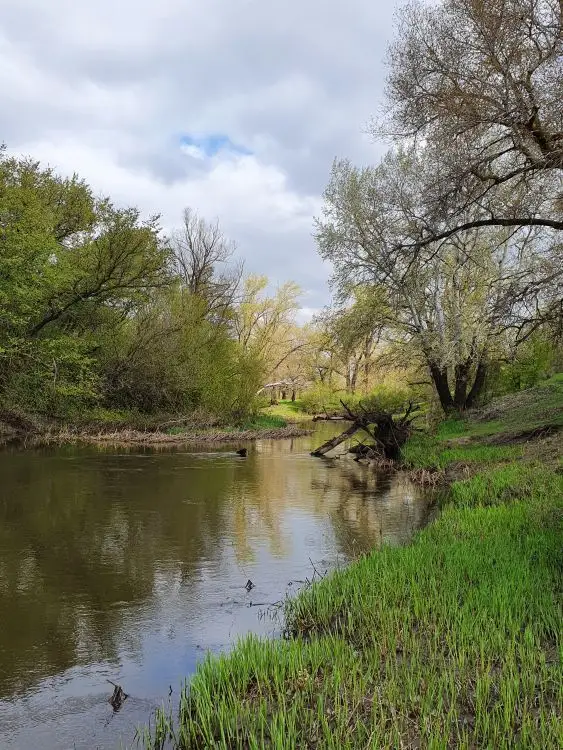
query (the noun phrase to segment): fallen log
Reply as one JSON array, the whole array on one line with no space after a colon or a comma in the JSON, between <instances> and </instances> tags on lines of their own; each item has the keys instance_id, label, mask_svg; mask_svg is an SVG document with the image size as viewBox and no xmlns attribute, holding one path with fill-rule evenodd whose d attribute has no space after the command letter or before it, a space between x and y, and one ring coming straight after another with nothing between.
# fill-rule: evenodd
<instances>
[{"instance_id":1,"label":"fallen log","mask_svg":"<svg viewBox=\"0 0 563 750\"><path fill-rule=\"evenodd\" d=\"M321 457L335 448L342 443L361 428L354 422L349 428L339 435L325 442L321 446L311 453L312 456Z\"/></svg>"},{"instance_id":2,"label":"fallen log","mask_svg":"<svg viewBox=\"0 0 563 750\"><path fill-rule=\"evenodd\" d=\"M315 415L312 419L313 422L322 421L349 421L349 418L347 417L336 415L333 416L329 415Z\"/></svg>"},{"instance_id":3,"label":"fallen log","mask_svg":"<svg viewBox=\"0 0 563 750\"><path fill-rule=\"evenodd\" d=\"M391 413L383 411L368 411L359 405L360 413L355 415L345 403L340 401L352 424L339 435L325 442L310 454L316 457L323 457L358 431L363 431L370 437L374 444L370 446L370 452L383 458L395 460L399 458L401 448L412 433L412 423L414 418L410 415L420 408L410 402L403 416L397 420Z\"/></svg>"}]
</instances>

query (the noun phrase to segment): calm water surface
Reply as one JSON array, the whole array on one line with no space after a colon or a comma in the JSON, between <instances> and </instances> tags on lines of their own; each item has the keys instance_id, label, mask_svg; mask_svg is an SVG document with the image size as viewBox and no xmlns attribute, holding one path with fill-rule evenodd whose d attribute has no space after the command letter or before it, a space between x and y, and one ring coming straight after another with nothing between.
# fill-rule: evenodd
<instances>
[{"instance_id":1,"label":"calm water surface","mask_svg":"<svg viewBox=\"0 0 563 750\"><path fill-rule=\"evenodd\" d=\"M381 477L348 459L329 461L311 458L308 452L340 428L325 423L310 437L281 441L263 441L249 447L247 459L210 449L146 452L71 447L30 450L3 449L0 453L0 748L24 750L115 748L133 743L135 727L147 721L153 709L177 695L181 680L192 672L207 650L226 650L240 634L250 631L269 634L279 627L270 606L314 576L313 565L321 572L346 563L353 556L382 543L403 543L427 519L427 504L403 476ZM116 714L107 701L113 690L107 679L121 684L130 697ZM256 586L248 593L244 586L249 578Z\"/></svg>"}]
</instances>

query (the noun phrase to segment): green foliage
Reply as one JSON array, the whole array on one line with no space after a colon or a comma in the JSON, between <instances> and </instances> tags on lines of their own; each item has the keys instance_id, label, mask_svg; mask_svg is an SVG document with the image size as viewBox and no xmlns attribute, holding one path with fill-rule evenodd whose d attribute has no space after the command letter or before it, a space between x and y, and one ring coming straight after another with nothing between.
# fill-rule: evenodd
<instances>
[{"instance_id":1,"label":"green foliage","mask_svg":"<svg viewBox=\"0 0 563 750\"><path fill-rule=\"evenodd\" d=\"M137 209L115 207L109 199L96 199L90 187L76 176L66 179L30 160L9 159L0 150L0 408L14 407L48 416L78 420L95 407L145 413L205 410L228 420L240 420L252 410L255 394L262 381L262 360L239 343L232 331L231 286L219 283L210 286L215 296L212 302L191 291L173 271L168 244L162 239L156 217L143 222ZM217 290L224 287L227 297L218 301Z\"/></svg>"},{"instance_id":2,"label":"green foliage","mask_svg":"<svg viewBox=\"0 0 563 750\"><path fill-rule=\"evenodd\" d=\"M335 392L328 387L319 385L301 395L301 404L304 411L309 414L322 414L326 412L330 415L344 413L341 400L354 412L359 410L360 406L366 409L376 411L381 410L396 413L402 412L413 397L413 392L406 385L391 383L384 383L377 386L366 395L354 394L347 394L341 391Z\"/></svg>"},{"instance_id":3,"label":"green foliage","mask_svg":"<svg viewBox=\"0 0 563 750\"><path fill-rule=\"evenodd\" d=\"M512 361L500 366L491 384L493 392L498 395L526 389L535 386L548 377L555 360L555 349L553 341L544 331L538 331L533 335L522 345L518 348Z\"/></svg>"},{"instance_id":4,"label":"green foliage","mask_svg":"<svg viewBox=\"0 0 563 750\"><path fill-rule=\"evenodd\" d=\"M344 397L344 393L336 394L330 388L318 384L313 388L304 392L301 396L301 404L303 409L306 413L311 415L318 414L325 414L333 415L338 413L342 410L342 406L340 402L340 397Z\"/></svg>"},{"instance_id":5,"label":"green foliage","mask_svg":"<svg viewBox=\"0 0 563 750\"><path fill-rule=\"evenodd\" d=\"M377 386L364 396L347 396L344 400L347 405L354 411L361 404L362 407L370 411L387 411L393 413L398 413L403 412L411 399L413 399L413 394L411 390L408 386L399 384L388 384L384 383Z\"/></svg>"}]
</instances>

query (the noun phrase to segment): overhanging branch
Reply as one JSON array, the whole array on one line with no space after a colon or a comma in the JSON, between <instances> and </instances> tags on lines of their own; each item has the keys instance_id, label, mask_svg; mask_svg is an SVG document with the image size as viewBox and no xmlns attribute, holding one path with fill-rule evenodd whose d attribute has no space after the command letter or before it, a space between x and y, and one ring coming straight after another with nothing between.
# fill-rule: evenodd
<instances>
[{"instance_id":1,"label":"overhanging branch","mask_svg":"<svg viewBox=\"0 0 563 750\"><path fill-rule=\"evenodd\" d=\"M551 219L523 217L510 219L494 218L471 221L457 226L452 229L446 230L437 234L432 234L415 242L403 245L402 249L420 249L428 245L448 238L459 233L473 229L484 227L544 227L554 229L559 231L563 231L563 221L559 221Z\"/></svg>"}]
</instances>

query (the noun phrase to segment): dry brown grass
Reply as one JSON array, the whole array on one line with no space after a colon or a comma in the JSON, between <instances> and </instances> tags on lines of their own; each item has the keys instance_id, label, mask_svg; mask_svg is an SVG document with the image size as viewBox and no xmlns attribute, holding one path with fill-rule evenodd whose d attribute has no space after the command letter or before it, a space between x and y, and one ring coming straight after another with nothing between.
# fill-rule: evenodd
<instances>
[{"instance_id":1,"label":"dry brown grass","mask_svg":"<svg viewBox=\"0 0 563 750\"><path fill-rule=\"evenodd\" d=\"M246 442L261 439L281 439L306 435L311 431L291 425L285 427L271 429L254 429L235 431L216 429L184 432L173 434L162 432L147 432L130 429L109 430L77 430L69 427L51 428L40 434L36 434L26 439L27 444L47 444L78 443L99 444L119 446L129 445L146 446L177 446L199 444L222 444Z\"/></svg>"}]
</instances>

